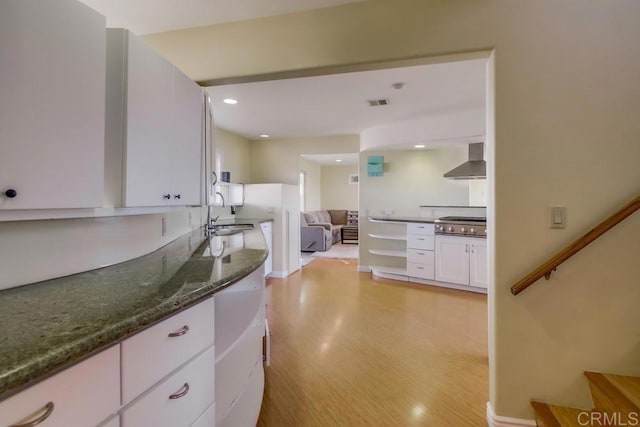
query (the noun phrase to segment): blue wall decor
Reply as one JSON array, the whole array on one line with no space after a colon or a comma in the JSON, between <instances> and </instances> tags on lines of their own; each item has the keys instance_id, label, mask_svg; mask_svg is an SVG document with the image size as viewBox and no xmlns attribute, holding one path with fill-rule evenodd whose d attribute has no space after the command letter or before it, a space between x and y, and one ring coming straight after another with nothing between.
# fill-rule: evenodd
<instances>
[{"instance_id":1,"label":"blue wall decor","mask_svg":"<svg viewBox=\"0 0 640 427\"><path fill-rule=\"evenodd\" d=\"M367 167L368 176L383 176L383 156L368 156Z\"/></svg>"}]
</instances>

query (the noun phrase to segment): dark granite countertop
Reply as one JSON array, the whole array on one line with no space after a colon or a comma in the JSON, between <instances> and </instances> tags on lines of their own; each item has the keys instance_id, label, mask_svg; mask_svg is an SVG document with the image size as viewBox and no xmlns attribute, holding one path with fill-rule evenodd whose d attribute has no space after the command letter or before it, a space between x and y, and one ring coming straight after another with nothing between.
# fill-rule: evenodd
<instances>
[{"instance_id":1,"label":"dark granite countertop","mask_svg":"<svg viewBox=\"0 0 640 427\"><path fill-rule=\"evenodd\" d=\"M381 221L398 222L425 223L434 223L437 218L423 217L413 217L391 216L370 216L368 217L370 220Z\"/></svg>"},{"instance_id":2,"label":"dark granite countertop","mask_svg":"<svg viewBox=\"0 0 640 427\"><path fill-rule=\"evenodd\" d=\"M258 268L265 260L268 253L258 220L253 220L255 229L224 236L205 237L202 229L196 230L147 255L123 263L78 274L0 291L0 400L4 399L184 309L212 296ZM238 223L249 223L246 218Z\"/></svg>"}]
</instances>

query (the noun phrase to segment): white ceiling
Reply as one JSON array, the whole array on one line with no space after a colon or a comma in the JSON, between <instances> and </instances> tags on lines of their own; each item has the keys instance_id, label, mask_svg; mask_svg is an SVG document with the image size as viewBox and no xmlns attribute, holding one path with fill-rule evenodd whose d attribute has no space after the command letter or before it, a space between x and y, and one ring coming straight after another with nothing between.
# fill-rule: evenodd
<instances>
[{"instance_id":1,"label":"white ceiling","mask_svg":"<svg viewBox=\"0 0 640 427\"><path fill-rule=\"evenodd\" d=\"M137 34L147 34L222 23L227 22L239 21L329 7L367 0L79 0L106 16L108 27L120 27L128 29Z\"/></svg>"},{"instance_id":2,"label":"white ceiling","mask_svg":"<svg viewBox=\"0 0 640 427\"><path fill-rule=\"evenodd\" d=\"M211 99L216 125L253 140L259 139L258 135L265 133L274 138L285 138L359 134L363 129L407 119L472 110L483 110L485 105L485 77L486 59L477 59L457 62L416 66L291 79L217 86L208 88ZM366 100L388 98L390 105L371 107ZM222 102L226 97L238 100L237 104L229 105ZM402 89L394 89L391 85L398 82L406 83Z\"/></svg>"},{"instance_id":3,"label":"white ceiling","mask_svg":"<svg viewBox=\"0 0 640 427\"><path fill-rule=\"evenodd\" d=\"M301 157L306 160L326 166L349 166L358 165L359 161L359 157L358 153L343 153L339 154L302 154Z\"/></svg>"}]
</instances>

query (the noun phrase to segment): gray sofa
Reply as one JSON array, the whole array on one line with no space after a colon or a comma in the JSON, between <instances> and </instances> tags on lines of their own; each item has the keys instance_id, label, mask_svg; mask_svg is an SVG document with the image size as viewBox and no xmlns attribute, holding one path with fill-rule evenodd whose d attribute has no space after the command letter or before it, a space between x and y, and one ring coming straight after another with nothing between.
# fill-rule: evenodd
<instances>
[{"instance_id":1,"label":"gray sofa","mask_svg":"<svg viewBox=\"0 0 640 427\"><path fill-rule=\"evenodd\" d=\"M339 242L341 237L340 235L342 227L347 224L347 210L322 210L318 211L313 211L301 212L300 225L301 223L301 249L304 252L317 251L326 251L335 243Z\"/></svg>"}]
</instances>

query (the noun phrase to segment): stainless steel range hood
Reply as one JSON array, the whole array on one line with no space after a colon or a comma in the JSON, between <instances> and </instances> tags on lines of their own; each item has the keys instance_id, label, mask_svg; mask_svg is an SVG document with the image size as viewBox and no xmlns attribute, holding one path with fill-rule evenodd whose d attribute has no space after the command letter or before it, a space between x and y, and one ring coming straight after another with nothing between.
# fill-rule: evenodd
<instances>
[{"instance_id":1,"label":"stainless steel range hood","mask_svg":"<svg viewBox=\"0 0 640 427\"><path fill-rule=\"evenodd\" d=\"M445 178L462 180L465 179L486 179L486 163L483 157L484 143L473 143L468 145L468 161L454 168L443 175Z\"/></svg>"}]
</instances>

